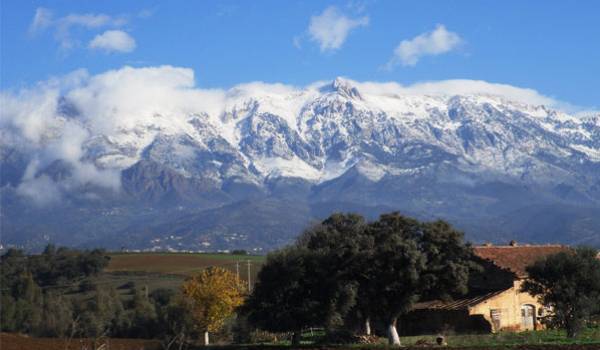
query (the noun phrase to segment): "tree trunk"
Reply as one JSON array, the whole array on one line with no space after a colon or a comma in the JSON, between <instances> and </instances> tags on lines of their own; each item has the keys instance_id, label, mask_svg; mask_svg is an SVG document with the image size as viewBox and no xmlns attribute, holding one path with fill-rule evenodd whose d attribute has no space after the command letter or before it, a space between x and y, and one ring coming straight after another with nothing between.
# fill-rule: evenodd
<instances>
[{"instance_id":1,"label":"tree trunk","mask_svg":"<svg viewBox=\"0 0 600 350\"><path fill-rule=\"evenodd\" d=\"M389 323L388 330L388 341L390 345L399 346L401 345L400 339L397 332L396 327L396 319L394 319Z\"/></svg>"},{"instance_id":2,"label":"tree trunk","mask_svg":"<svg viewBox=\"0 0 600 350\"><path fill-rule=\"evenodd\" d=\"M204 344L205 346L209 345L209 333L210 332L206 331L204 333Z\"/></svg>"},{"instance_id":3,"label":"tree trunk","mask_svg":"<svg viewBox=\"0 0 600 350\"><path fill-rule=\"evenodd\" d=\"M364 328L365 326L364 331L366 335L370 336L371 334L370 318L368 317L365 319Z\"/></svg>"},{"instance_id":4,"label":"tree trunk","mask_svg":"<svg viewBox=\"0 0 600 350\"><path fill-rule=\"evenodd\" d=\"M565 326L568 339L569 338L575 338L577 335L580 328L580 321L575 318L576 317L570 316L565 321Z\"/></svg>"},{"instance_id":5,"label":"tree trunk","mask_svg":"<svg viewBox=\"0 0 600 350\"><path fill-rule=\"evenodd\" d=\"M292 345L300 345L301 333L301 331L294 331L292 337Z\"/></svg>"}]
</instances>

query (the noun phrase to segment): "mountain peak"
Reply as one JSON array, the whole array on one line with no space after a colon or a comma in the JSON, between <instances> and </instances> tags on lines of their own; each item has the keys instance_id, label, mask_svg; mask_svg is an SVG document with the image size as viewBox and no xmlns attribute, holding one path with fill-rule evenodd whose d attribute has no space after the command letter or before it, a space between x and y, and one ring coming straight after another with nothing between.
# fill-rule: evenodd
<instances>
[{"instance_id":1,"label":"mountain peak","mask_svg":"<svg viewBox=\"0 0 600 350\"><path fill-rule=\"evenodd\" d=\"M336 77L333 81L330 86L331 90L334 91L343 96L350 98L362 99L361 95L357 88L353 86L351 81L341 77Z\"/></svg>"}]
</instances>

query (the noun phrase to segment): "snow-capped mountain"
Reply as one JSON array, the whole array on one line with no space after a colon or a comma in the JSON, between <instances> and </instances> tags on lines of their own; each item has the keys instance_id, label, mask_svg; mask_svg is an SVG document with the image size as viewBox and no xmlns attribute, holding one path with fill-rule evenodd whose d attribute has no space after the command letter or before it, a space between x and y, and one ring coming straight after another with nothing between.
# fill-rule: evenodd
<instances>
[{"instance_id":1,"label":"snow-capped mountain","mask_svg":"<svg viewBox=\"0 0 600 350\"><path fill-rule=\"evenodd\" d=\"M82 136L74 157L51 158L44 152L33 152L11 140L2 143L4 219L8 221L9 239L22 244L40 235L19 210L25 210L57 226L47 225L50 237L66 241L59 231L86 228L95 231L93 235L77 239L72 244L116 244L105 237L129 237L117 244L198 249L242 247L267 249L285 243L312 220L328 215L331 210L356 210L372 216L383 211L398 210L427 219L442 217L465 229L469 237L476 240L502 240L516 237L523 240L600 243L600 115L581 118L541 105L534 105L491 94L414 94L370 89L366 85L341 78L300 89L277 86L240 85L218 97L218 108L153 108L150 100L147 108L123 112L103 106L103 118L89 117L98 96L75 90L58 98L52 126L43 137L41 150L69 148L65 136L73 137L66 126L73 124ZM49 177L63 195L60 209L28 205L23 183ZM118 186L105 186L82 175L92 169L101 178L118 175ZM74 210L85 210L87 215L106 218L90 224L67 219ZM19 240L21 232L27 232L27 239ZM3 135L11 134L10 129L4 128ZM69 182L73 176L84 180ZM121 112L133 118L120 118ZM98 231L98 225L109 226Z\"/></svg>"},{"instance_id":2,"label":"snow-capped mountain","mask_svg":"<svg viewBox=\"0 0 600 350\"><path fill-rule=\"evenodd\" d=\"M118 126L116 132L109 135L96 135L84 145L86 156L99 167L125 169L142 160L150 160L162 164L185 177L209 179L219 184L230 178L257 185L272 177L298 177L318 184L340 176L354 166L363 174L376 181L383 176L420 172L429 167L450 162L466 172L487 173L491 176L508 176L537 183L579 182L586 174L578 169L596 169L600 161L600 116L582 119L540 106L533 106L484 95L448 96L404 96L363 94L344 79L338 78L318 89L272 94L256 94L241 90L228 92L225 111L219 115L191 113L181 118L158 114L150 115L139 124Z\"/></svg>"}]
</instances>

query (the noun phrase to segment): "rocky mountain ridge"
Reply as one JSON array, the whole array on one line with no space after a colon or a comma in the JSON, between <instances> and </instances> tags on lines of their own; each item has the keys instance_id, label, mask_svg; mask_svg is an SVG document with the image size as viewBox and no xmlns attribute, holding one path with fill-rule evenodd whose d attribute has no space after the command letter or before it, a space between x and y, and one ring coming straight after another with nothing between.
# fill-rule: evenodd
<instances>
[{"instance_id":1,"label":"rocky mountain ridge","mask_svg":"<svg viewBox=\"0 0 600 350\"><path fill-rule=\"evenodd\" d=\"M89 167L118 176L118 184L108 191L95 184L67 182L74 173L83 170L63 161L49 161L28 177L32 179L48 178L62 186L63 200L54 210L29 204L18 190L35 158L11 141L2 143L3 213L8 240L20 245L40 239L39 226L55 215L56 227L48 224L49 236L68 241L69 233L89 226L96 237L82 237L74 244L118 244L151 247L166 237L181 237L172 248L187 246L194 250L210 247L268 249L285 243L310 222L336 210L356 210L372 216L386 210L398 210L424 218L446 218L465 230L471 239L491 241L514 237L520 240L600 243L600 130L600 115L580 118L543 106L531 105L488 94L430 95L364 91L351 81L339 77L332 82L319 84L302 89L238 87L228 91L218 113L203 110L147 112L134 120L118 119L101 126L86 117L86 106L67 95L60 98L55 119L76 124L89 135L82 142L78 160ZM73 211L86 209L94 219L65 225ZM120 218L99 231L103 211ZM549 231L545 228L557 212L563 224ZM64 131L60 126L48 132L48 145ZM31 226L31 215L41 222ZM115 236L136 238L116 241ZM144 215L154 216L152 220L143 221Z\"/></svg>"}]
</instances>

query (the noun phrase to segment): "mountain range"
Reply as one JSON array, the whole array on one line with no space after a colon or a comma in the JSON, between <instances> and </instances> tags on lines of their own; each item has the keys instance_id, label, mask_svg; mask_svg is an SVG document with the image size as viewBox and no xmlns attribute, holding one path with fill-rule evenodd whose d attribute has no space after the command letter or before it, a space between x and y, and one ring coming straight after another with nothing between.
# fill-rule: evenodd
<instances>
[{"instance_id":1,"label":"mountain range","mask_svg":"<svg viewBox=\"0 0 600 350\"><path fill-rule=\"evenodd\" d=\"M487 93L436 94L377 91L342 77L300 89L243 85L231 89L219 99L219 109L206 107L212 96L189 97L203 99L203 108L154 108L152 99L134 102L145 107L128 111L128 100L117 110L97 103L98 94L82 88L51 96L51 123L45 125L33 146L20 136L15 123L3 123L0 132L2 244L38 249L49 241L72 246L101 246L113 249L223 250L246 249L256 252L267 251L291 242L304 228L335 211L354 211L374 219L378 214L395 210L424 220L445 219L466 233L467 238L475 242L509 242L585 244L600 246L600 115L576 116L545 106ZM91 113L102 113L103 118L90 118Z\"/></svg>"}]
</instances>

